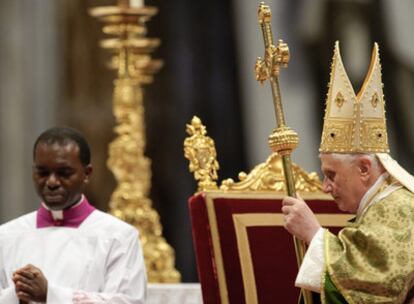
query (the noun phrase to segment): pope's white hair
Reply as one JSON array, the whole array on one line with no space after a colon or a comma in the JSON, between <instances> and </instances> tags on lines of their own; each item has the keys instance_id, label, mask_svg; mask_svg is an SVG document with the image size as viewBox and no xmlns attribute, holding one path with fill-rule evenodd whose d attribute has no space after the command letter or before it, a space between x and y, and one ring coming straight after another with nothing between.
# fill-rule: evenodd
<instances>
[{"instance_id":1,"label":"pope's white hair","mask_svg":"<svg viewBox=\"0 0 414 304\"><path fill-rule=\"evenodd\" d=\"M361 153L350 154L334 153L328 153L334 158L342 162L353 163L358 159L361 157L366 157L370 160L372 168L377 172L382 172L385 170L384 168L375 154Z\"/></svg>"}]
</instances>

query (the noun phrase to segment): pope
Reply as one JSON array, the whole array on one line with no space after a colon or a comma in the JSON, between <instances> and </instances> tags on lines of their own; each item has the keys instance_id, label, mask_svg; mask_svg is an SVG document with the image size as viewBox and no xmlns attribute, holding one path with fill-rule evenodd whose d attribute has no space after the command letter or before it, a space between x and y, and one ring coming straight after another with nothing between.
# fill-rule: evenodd
<instances>
[{"instance_id":1,"label":"pope","mask_svg":"<svg viewBox=\"0 0 414 304\"><path fill-rule=\"evenodd\" d=\"M313 213L304 201L299 198L286 197L283 201L282 211L284 215L286 230L310 245L296 279L296 286L321 293L322 303L407 303L411 297L410 292L414 285L414 261L412 257L414 250L414 178L397 163L389 154L385 114L378 46L374 44L370 68L360 92L356 96L344 68L340 54L338 41L335 47L328 93L320 151L321 168L324 176L323 190L331 195L341 210L355 214L355 218L336 235L321 227Z\"/></svg>"}]
</instances>

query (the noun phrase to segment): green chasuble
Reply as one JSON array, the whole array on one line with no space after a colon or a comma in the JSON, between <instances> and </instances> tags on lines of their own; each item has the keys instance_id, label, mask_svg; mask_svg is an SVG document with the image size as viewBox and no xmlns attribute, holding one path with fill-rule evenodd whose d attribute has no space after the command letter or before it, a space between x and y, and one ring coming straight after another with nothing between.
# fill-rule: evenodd
<instances>
[{"instance_id":1,"label":"green chasuble","mask_svg":"<svg viewBox=\"0 0 414 304\"><path fill-rule=\"evenodd\" d=\"M346 227L336 236L327 231L325 233L325 273L323 281L322 303L336 304L343 303L357 304L388 303L393 304L404 303L408 293L412 288L414 284L414 194L404 188L400 188L381 200L367 207L368 209L352 223Z\"/></svg>"}]
</instances>

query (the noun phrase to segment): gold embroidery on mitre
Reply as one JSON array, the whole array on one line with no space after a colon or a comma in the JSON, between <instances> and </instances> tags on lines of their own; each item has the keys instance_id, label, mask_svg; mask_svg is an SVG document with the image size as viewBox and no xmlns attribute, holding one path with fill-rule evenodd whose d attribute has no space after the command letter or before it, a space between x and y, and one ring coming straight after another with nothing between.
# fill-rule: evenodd
<instances>
[{"instance_id":1,"label":"gold embroidery on mitre","mask_svg":"<svg viewBox=\"0 0 414 304\"><path fill-rule=\"evenodd\" d=\"M373 152L378 152L383 151L388 148L388 144L387 137L386 127L384 123L381 119L377 119L368 120L368 119L362 122L362 131L361 138L362 136L361 144L363 150Z\"/></svg>"},{"instance_id":2,"label":"gold embroidery on mitre","mask_svg":"<svg viewBox=\"0 0 414 304\"><path fill-rule=\"evenodd\" d=\"M356 95L347 74L342 61L338 41L335 45L327 96L323 130L319 152L326 153L368 153L389 152L387 134L385 114L385 103L383 97L381 74L381 68L377 43L374 44L370 66L360 92Z\"/></svg>"},{"instance_id":3,"label":"gold embroidery on mitre","mask_svg":"<svg viewBox=\"0 0 414 304\"><path fill-rule=\"evenodd\" d=\"M352 138L348 135L352 133L353 125L352 121L343 120L331 120L325 124L324 128L329 131L323 133L321 146L335 146L339 152L343 152L347 151L347 148L352 145Z\"/></svg>"},{"instance_id":4,"label":"gold embroidery on mitre","mask_svg":"<svg viewBox=\"0 0 414 304\"><path fill-rule=\"evenodd\" d=\"M372 106L375 108L376 108L379 102L380 102L378 96L379 95L375 92L372 96L371 101Z\"/></svg>"},{"instance_id":5,"label":"gold embroidery on mitre","mask_svg":"<svg viewBox=\"0 0 414 304\"><path fill-rule=\"evenodd\" d=\"M341 108L344 102L346 101L341 93L342 92L339 92L336 97L335 100L335 102L338 108Z\"/></svg>"}]
</instances>

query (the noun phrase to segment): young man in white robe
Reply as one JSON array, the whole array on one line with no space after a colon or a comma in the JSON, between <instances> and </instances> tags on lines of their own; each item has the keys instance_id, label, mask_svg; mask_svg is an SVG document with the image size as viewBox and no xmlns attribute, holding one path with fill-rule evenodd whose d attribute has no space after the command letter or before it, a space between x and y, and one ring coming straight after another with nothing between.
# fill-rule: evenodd
<instances>
[{"instance_id":1,"label":"young man in white robe","mask_svg":"<svg viewBox=\"0 0 414 304\"><path fill-rule=\"evenodd\" d=\"M52 128L41 134L34 144L33 155L33 181L38 194L42 201L39 209L0 226L0 304L11 304L43 303L52 304L102 304L107 303L142 304L145 300L147 278L142 251L139 243L138 232L135 228L110 215L97 210L91 205L83 194L83 188L88 183L92 170L89 145L79 132L69 128Z\"/></svg>"}]
</instances>

